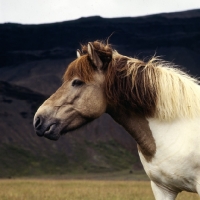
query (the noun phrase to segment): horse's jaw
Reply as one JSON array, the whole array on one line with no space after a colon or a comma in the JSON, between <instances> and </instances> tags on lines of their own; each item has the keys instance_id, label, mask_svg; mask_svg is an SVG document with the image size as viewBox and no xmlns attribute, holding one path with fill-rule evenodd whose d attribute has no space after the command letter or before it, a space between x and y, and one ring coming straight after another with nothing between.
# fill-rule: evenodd
<instances>
[{"instance_id":1,"label":"horse's jaw","mask_svg":"<svg viewBox=\"0 0 200 200\"><path fill-rule=\"evenodd\" d=\"M47 138L51 140L57 140L61 137L60 136L65 134L70 131L77 129L94 120L95 118L90 116L90 117L83 116L82 114L78 112L74 109L70 112L68 112L63 118L64 111L61 116L60 114L59 116L57 112L57 116L53 111L55 111L49 107L45 105L42 105L38 110L34 116L33 125L35 129L35 131L38 136Z\"/></svg>"}]
</instances>

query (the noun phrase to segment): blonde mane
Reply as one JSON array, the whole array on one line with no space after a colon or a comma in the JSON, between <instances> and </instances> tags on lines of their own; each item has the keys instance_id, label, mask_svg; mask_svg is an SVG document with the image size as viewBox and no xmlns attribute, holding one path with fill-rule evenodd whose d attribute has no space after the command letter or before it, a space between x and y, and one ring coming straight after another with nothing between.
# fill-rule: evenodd
<instances>
[{"instance_id":1,"label":"blonde mane","mask_svg":"<svg viewBox=\"0 0 200 200\"><path fill-rule=\"evenodd\" d=\"M192 118L200 116L200 92L199 81L193 78L179 69L174 67L173 65L155 57L154 57L146 63L143 69L143 75L144 81L147 80L149 85L147 88L145 82L143 90L150 88L150 92L155 89L156 96L156 104L154 116L155 117L161 120L168 121L177 118ZM138 61L135 59L130 59L127 63L127 76L132 76L132 88L135 85L134 78L137 74L138 71L141 66L139 64L137 67L137 63L142 61Z\"/></svg>"},{"instance_id":2,"label":"blonde mane","mask_svg":"<svg viewBox=\"0 0 200 200\"><path fill-rule=\"evenodd\" d=\"M143 114L147 117L154 117L162 121L169 121L178 118L192 118L200 116L200 92L199 81L180 70L173 65L162 60L157 57L153 57L147 62L132 58L120 55L107 44L104 45L102 42L94 41L93 45L99 56L104 63L105 83L105 93L109 104L117 107L121 107L125 109L133 109L135 112ZM65 77L74 74L80 74L84 71L85 82L89 81L88 77L95 71L93 66L90 61L86 46L82 46L82 51L84 55L76 61L77 62L72 64L76 66L76 73L73 67L70 66L70 71L65 72ZM93 70L89 70L90 67ZM89 73L85 73L86 70Z\"/></svg>"}]
</instances>

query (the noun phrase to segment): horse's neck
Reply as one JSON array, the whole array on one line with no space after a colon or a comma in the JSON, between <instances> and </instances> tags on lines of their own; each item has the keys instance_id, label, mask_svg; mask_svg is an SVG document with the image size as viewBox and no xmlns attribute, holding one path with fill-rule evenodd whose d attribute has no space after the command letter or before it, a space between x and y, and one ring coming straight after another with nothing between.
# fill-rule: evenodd
<instances>
[{"instance_id":1,"label":"horse's neck","mask_svg":"<svg viewBox=\"0 0 200 200\"><path fill-rule=\"evenodd\" d=\"M143 154L147 161L150 161L153 157L156 151L156 145L151 131L149 127L148 121L143 116L139 116L127 111L117 110L118 111L114 110L111 109L108 113L111 115L114 120L124 127L127 131L136 141L138 145L138 150Z\"/></svg>"}]
</instances>

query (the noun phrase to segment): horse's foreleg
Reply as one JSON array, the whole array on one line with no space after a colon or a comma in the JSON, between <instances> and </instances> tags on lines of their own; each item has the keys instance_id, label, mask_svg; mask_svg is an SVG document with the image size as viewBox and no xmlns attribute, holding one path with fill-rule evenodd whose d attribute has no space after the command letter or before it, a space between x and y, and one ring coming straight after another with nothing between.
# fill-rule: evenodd
<instances>
[{"instance_id":1,"label":"horse's foreleg","mask_svg":"<svg viewBox=\"0 0 200 200\"><path fill-rule=\"evenodd\" d=\"M161 187L153 182L154 181L151 181L151 185L154 195L155 199L158 200L175 200L176 197L178 193L170 191Z\"/></svg>"}]
</instances>

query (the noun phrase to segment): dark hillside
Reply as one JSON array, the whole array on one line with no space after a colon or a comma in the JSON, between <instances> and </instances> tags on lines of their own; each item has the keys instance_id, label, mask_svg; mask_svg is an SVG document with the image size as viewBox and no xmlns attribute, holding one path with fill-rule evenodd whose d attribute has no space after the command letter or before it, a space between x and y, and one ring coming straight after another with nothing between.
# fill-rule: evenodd
<instances>
[{"instance_id":1,"label":"dark hillside","mask_svg":"<svg viewBox=\"0 0 200 200\"><path fill-rule=\"evenodd\" d=\"M116 46L116 49L120 50L126 54L133 55L149 50L153 55L156 50L159 55L166 55L168 59L173 60L175 56L172 58L163 50L174 47L178 47L184 49L186 48L197 53L200 53L200 44L199 40L200 36L199 29L200 31L200 10L191 11L173 14L164 14L135 18L126 18L106 19L99 17L82 18L78 20L52 24L34 25L6 24L0 24L0 50L1 54L0 65L1 67L10 65L14 65L33 60L52 59L62 59L74 57L74 50L79 48L79 44L98 39L105 39L114 32L114 34L111 38L110 42Z\"/></svg>"},{"instance_id":2,"label":"dark hillside","mask_svg":"<svg viewBox=\"0 0 200 200\"><path fill-rule=\"evenodd\" d=\"M127 169L127 168L132 169L134 163L136 168L141 167L138 163L138 158L136 152L136 146L133 139L124 131L122 127L113 122L111 118L106 114L99 119L74 132L69 133L56 142L51 141L44 138L40 138L34 133L32 125L33 115L38 107L47 97L44 95L34 92L29 89L2 81L0 81L0 170L0 177L5 177L26 175L55 174L60 174L72 172L97 172Z\"/></svg>"},{"instance_id":3,"label":"dark hillside","mask_svg":"<svg viewBox=\"0 0 200 200\"><path fill-rule=\"evenodd\" d=\"M130 56L136 56L142 59L151 56L155 54L162 55L165 60L174 62L179 65L187 71L196 76L200 76L200 10L155 15L135 18L126 18L106 19L99 17L82 18L77 20L51 24L33 25L25 25L8 23L6 24L0 24L0 176L5 176L39 174L49 173L54 174L81 171L109 171L135 168L142 168L138 160L137 149L135 142L123 128L115 123L107 114L78 130L63 136L58 142L53 142L46 139L37 137L34 132L32 126L32 121L34 113L39 105L60 86L62 80L62 76L67 66L76 56L75 52L80 43L86 43L97 39L104 40L114 32L110 39L110 43L122 54Z\"/></svg>"}]
</instances>

